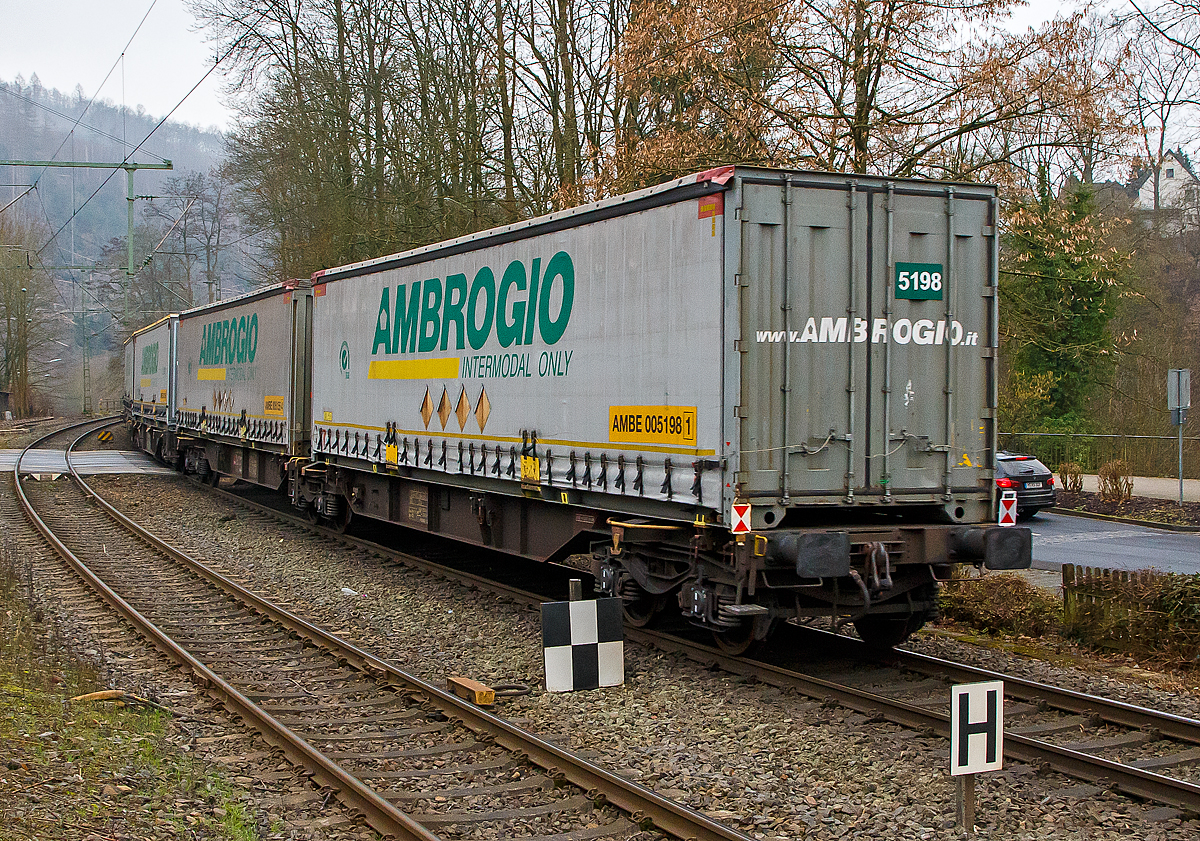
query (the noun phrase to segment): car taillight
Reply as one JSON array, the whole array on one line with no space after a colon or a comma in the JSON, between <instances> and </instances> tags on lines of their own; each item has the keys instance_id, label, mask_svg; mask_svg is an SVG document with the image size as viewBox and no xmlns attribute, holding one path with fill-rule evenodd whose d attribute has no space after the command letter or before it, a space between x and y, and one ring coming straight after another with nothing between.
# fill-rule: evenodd
<instances>
[{"instance_id":1,"label":"car taillight","mask_svg":"<svg viewBox=\"0 0 1200 841\"><path fill-rule=\"evenodd\" d=\"M1000 488L1011 488L1015 486L1013 480L1006 478L1000 478L995 480L996 482L996 486Z\"/></svg>"},{"instance_id":2,"label":"car taillight","mask_svg":"<svg viewBox=\"0 0 1200 841\"><path fill-rule=\"evenodd\" d=\"M1055 481L1053 476L1051 476L1047 481L1048 486L1054 486Z\"/></svg>"}]
</instances>

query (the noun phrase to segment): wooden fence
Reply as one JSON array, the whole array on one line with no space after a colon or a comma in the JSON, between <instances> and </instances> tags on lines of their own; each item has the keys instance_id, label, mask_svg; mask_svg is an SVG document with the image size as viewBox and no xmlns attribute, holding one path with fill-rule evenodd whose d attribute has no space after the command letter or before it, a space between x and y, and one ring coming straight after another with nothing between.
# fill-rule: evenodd
<instances>
[{"instance_id":1,"label":"wooden fence","mask_svg":"<svg viewBox=\"0 0 1200 841\"><path fill-rule=\"evenodd\" d=\"M1200 668L1200 575L1118 570L1064 564L1062 568L1064 630L1070 636L1095 647L1169 662L1175 665Z\"/></svg>"}]
</instances>

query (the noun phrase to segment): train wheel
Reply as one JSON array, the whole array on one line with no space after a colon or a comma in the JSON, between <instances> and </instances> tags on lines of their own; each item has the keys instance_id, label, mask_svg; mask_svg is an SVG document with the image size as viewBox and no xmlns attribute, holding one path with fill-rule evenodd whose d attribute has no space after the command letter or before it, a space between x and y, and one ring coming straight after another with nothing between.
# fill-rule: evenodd
<instances>
[{"instance_id":1,"label":"train wheel","mask_svg":"<svg viewBox=\"0 0 1200 841\"><path fill-rule=\"evenodd\" d=\"M938 585L933 581L912 590L912 599L925 607L908 614L895 614L869 615L854 621L855 629L864 643L871 647L884 649L893 647L902 643L928 622L937 618L938 595Z\"/></svg>"},{"instance_id":2,"label":"train wheel","mask_svg":"<svg viewBox=\"0 0 1200 841\"><path fill-rule=\"evenodd\" d=\"M663 594L653 594L642 590L639 586L639 595L635 600L622 600L622 608L624 619L629 625L639 628L646 627L652 624L661 613L667 602L667 596Z\"/></svg>"},{"instance_id":3,"label":"train wheel","mask_svg":"<svg viewBox=\"0 0 1200 841\"><path fill-rule=\"evenodd\" d=\"M214 470L210 470L209 474L203 478L204 483L214 488L218 488L221 480L221 474Z\"/></svg>"},{"instance_id":4,"label":"train wheel","mask_svg":"<svg viewBox=\"0 0 1200 841\"><path fill-rule=\"evenodd\" d=\"M744 620L735 628L724 630L712 630L714 642L721 651L731 656L742 656L752 653L761 648L765 641L767 634L760 634L763 638L759 639L759 623L765 621L770 623L771 619L759 618L748 621Z\"/></svg>"}]
</instances>

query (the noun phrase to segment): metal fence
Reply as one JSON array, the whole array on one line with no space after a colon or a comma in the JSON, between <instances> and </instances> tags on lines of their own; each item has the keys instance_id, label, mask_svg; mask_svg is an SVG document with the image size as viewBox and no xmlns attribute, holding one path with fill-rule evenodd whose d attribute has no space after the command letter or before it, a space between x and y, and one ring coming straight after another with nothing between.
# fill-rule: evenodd
<instances>
[{"instance_id":1,"label":"metal fence","mask_svg":"<svg viewBox=\"0 0 1200 841\"><path fill-rule=\"evenodd\" d=\"M122 402L120 398L104 398L97 401L94 414L99 415L119 414L122 407Z\"/></svg>"},{"instance_id":2,"label":"metal fence","mask_svg":"<svg viewBox=\"0 0 1200 841\"><path fill-rule=\"evenodd\" d=\"M1058 434L1053 433L1000 433L999 440L1001 449L1035 456L1056 472L1061 463L1070 461L1082 465L1084 473L1096 473L1102 465L1115 460L1125 461L1129 466L1131 475L1153 477L1175 477L1179 476L1178 451L1178 438L1173 436ZM1183 473L1185 478L1200 478L1200 437L1183 437Z\"/></svg>"}]
</instances>

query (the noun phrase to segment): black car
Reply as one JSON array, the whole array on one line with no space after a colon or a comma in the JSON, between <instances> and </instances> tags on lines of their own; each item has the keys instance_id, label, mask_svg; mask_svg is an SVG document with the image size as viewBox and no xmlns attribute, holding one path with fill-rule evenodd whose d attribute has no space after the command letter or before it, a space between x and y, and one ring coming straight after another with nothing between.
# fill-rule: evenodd
<instances>
[{"instance_id":1,"label":"black car","mask_svg":"<svg viewBox=\"0 0 1200 841\"><path fill-rule=\"evenodd\" d=\"M1000 451L996 457L995 481L999 491L1015 490L1017 494L1017 520L1026 520L1042 509L1053 507L1056 503L1055 479L1051 471L1039 460L1031 456Z\"/></svg>"}]
</instances>

